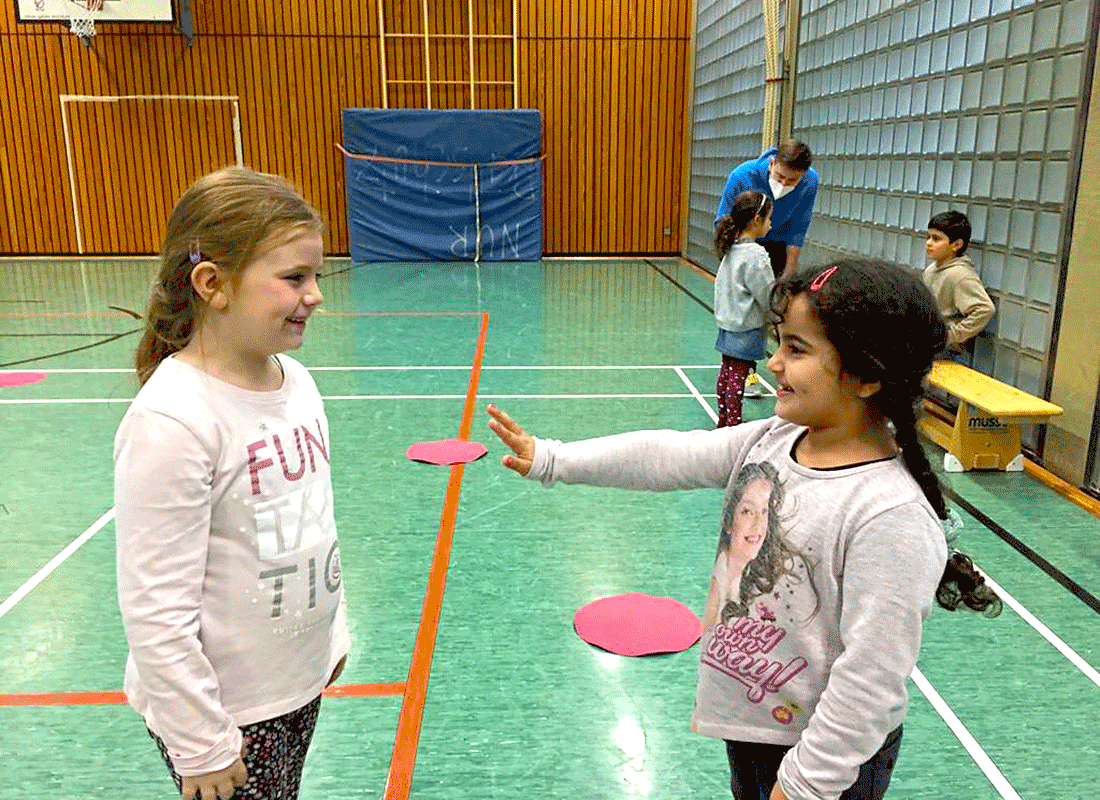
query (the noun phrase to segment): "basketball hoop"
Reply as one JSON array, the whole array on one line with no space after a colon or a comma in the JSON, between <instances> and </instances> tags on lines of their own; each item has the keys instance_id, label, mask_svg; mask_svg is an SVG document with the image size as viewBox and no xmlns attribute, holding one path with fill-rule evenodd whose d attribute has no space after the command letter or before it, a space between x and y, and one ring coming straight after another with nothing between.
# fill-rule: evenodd
<instances>
[{"instance_id":1,"label":"basketball hoop","mask_svg":"<svg viewBox=\"0 0 1100 800\"><path fill-rule=\"evenodd\" d=\"M70 32L87 44L96 33L95 20L95 13L102 8L103 0L71 0L70 19Z\"/></svg>"}]
</instances>

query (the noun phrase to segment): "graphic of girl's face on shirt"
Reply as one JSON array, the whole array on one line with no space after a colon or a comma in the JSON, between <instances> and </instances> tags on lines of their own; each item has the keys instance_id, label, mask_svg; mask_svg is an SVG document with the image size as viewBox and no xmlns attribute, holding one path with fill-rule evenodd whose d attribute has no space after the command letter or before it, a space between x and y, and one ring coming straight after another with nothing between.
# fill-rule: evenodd
<instances>
[{"instance_id":1,"label":"graphic of girl's face on shirt","mask_svg":"<svg viewBox=\"0 0 1100 800\"><path fill-rule=\"evenodd\" d=\"M768 532L769 507L773 488L770 482L761 476L750 482L745 488L741 498L736 505L728 531L730 542L727 557L732 564L738 564L743 568L758 554ZM735 587L740 579L740 570L735 574L731 571L729 578Z\"/></svg>"}]
</instances>

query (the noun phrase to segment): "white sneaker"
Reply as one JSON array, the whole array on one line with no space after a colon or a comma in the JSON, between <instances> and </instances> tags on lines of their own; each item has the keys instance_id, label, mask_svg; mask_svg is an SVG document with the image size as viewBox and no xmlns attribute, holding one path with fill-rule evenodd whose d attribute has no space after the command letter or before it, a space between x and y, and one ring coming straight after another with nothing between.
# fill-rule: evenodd
<instances>
[{"instance_id":1,"label":"white sneaker","mask_svg":"<svg viewBox=\"0 0 1100 800\"><path fill-rule=\"evenodd\" d=\"M757 374L754 372L747 377L743 393L743 397L752 399L765 397L766 393Z\"/></svg>"}]
</instances>

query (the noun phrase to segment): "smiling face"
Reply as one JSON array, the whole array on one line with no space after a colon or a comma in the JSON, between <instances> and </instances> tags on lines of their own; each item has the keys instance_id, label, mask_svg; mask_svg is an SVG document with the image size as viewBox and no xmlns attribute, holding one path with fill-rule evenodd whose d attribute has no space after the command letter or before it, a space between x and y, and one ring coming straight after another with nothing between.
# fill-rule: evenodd
<instances>
[{"instance_id":1,"label":"smiling face","mask_svg":"<svg viewBox=\"0 0 1100 800\"><path fill-rule=\"evenodd\" d=\"M866 414L867 399L873 392L855 376L841 372L839 355L812 314L805 295L797 295L788 302L778 327L779 347L766 364L777 380L776 415L791 422L817 430L841 427Z\"/></svg>"},{"instance_id":2,"label":"smiling face","mask_svg":"<svg viewBox=\"0 0 1100 800\"><path fill-rule=\"evenodd\" d=\"M323 244L320 234L311 231L294 236L266 250L246 267L235 285L231 284L226 289L226 304L219 321L218 337L243 361L268 359L272 355L301 347L307 319L324 300L317 283L317 277L323 262Z\"/></svg>"},{"instance_id":3,"label":"smiling face","mask_svg":"<svg viewBox=\"0 0 1100 800\"><path fill-rule=\"evenodd\" d=\"M767 533L769 504L772 492L772 484L762 476L750 482L745 488L742 495L735 508L728 532L730 537L729 556L730 562L745 565L758 555ZM735 586L740 582L741 570L731 571L730 580Z\"/></svg>"}]
</instances>

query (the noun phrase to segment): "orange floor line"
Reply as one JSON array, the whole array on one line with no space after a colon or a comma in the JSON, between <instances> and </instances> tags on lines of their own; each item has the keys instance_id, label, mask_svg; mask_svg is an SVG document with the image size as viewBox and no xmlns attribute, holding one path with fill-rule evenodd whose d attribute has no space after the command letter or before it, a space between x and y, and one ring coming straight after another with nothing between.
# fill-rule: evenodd
<instances>
[{"instance_id":1,"label":"orange floor line","mask_svg":"<svg viewBox=\"0 0 1100 800\"><path fill-rule=\"evenodd\" d=\"M384 793L385 800L407 800L410 790L436 637L437 633L461 487L464 465L459 464L452 467L444 502L435 553L433 557L418 630L415 642ZM468 439L471 429L489 316L483 314L458 438Z\"/></svg>"},{"instance_id":2,"label":"orange floor line","mask_svg":"<svg viewBox=\"0 0 1100 800\"><path fill-rule=\"evenodd\" d=\"M121 692L70 692L66 693L40 693L0 694L0 706L64 706L126 704L126 696ZM322 694L327 697L382 696L403 694L405 690L405 683L387 683L383 684L357 684L335 685L325 689Z\"/></svg>"}]
</instances>

